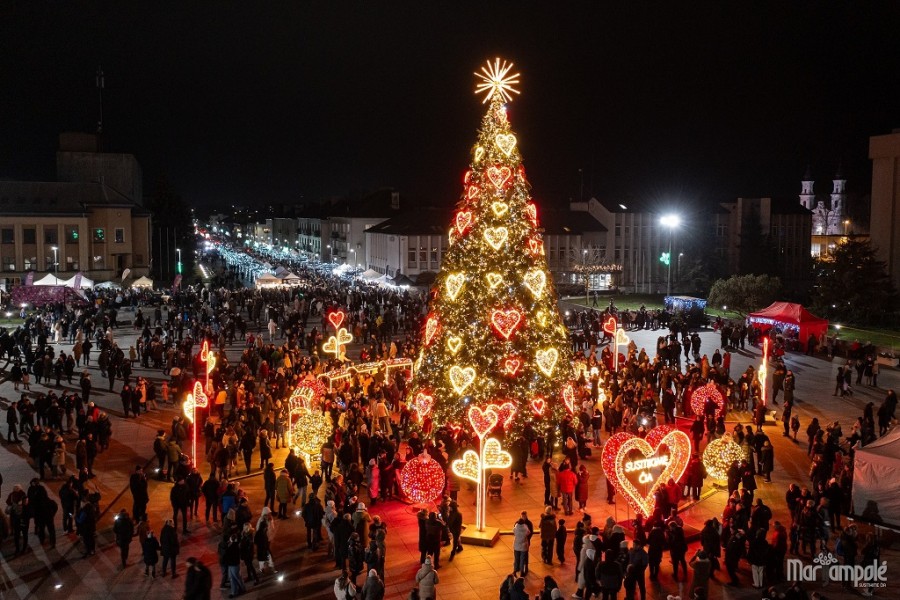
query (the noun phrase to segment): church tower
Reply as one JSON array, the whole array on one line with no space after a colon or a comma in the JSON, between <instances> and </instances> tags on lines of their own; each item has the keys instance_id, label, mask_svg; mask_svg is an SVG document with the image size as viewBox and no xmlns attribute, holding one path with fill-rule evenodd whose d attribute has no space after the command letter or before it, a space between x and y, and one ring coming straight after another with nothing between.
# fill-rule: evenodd
<instances>
[{"instance_id":1,"label":"church tower","mask_svg":"<svg viewBox=\"0 0 900 600\"><path fill-rule=\"evenodd\" d=\"M810 166L807 166L806 174L805 174L801 183L802 185L802 190L799 196L801 205L809 210L814 210L815 196L813 189L814 181Z\"/></svg>"},{"instance_id":2,"label":"church tower","mask_svg":"<svg viewBox=\"0 0 900 600\"><path fill-rule=\"evenodd\" d=\"M843 171L843 166L839 163L838 168L833 180L833 189L830 198L830 212L828 218L828 235L842 235L844 232L843 227L846 211L845 203L846 199L846 180Z\"/></svg>"}]
</instances>

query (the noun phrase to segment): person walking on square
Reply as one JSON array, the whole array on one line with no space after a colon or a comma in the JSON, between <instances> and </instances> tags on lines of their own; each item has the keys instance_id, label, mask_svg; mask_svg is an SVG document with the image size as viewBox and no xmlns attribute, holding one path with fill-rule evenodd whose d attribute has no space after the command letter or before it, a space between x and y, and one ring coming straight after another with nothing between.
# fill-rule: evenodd
<instances>
[{"instance_id":1,"label":"person walking on square","mask_svg":"<svg viewBox=\"0 0 900 600\"><path fill-rule=\"evenodd\" d=\"M524 520L520 518L515 525L513 529L514 541L513 547L514 553L514 565L513 574L527 575L527 565L528 541L530 532Z\"/></svg>"},{"instance_id":2,"label":"person walking on square","mask_svg":"<svg viewBox=\"0 0 900 600\"><path fill-rule=\"evenodd\" d=\"M564 519L560 519L555 533L556 553L557 559L561 565L565 563L565 547L567 536L566 523Z\"/></svg>"},{"instance_id":3,"label":"person walking on square","mask_svg":"<svg viewBox=\"0 0 900 600\"><path fill-rule=\"evenodd\" d=\"M145 567L145 576L156 577L156 568L159 558L160 544L151 529L141 541L143 560Z\"/></svg>"},{"instance_id":4,"label":"person walking on square","mask_svg":"<svg viewBox=\"0 0 900 600\"><path fill-rule=\"evenodd\" d=\"M416 575L416 583L418 587L418 592L420 600L430 599L434 600L436 598L435 593L435 588L439 580L436 572L432 566L430 558L426 558Z\"/></svg>"},{"instance_id":5,"label":"person walking on square","mask_svg":"<svg viewBox=\"0 0 900 600\"><path fill-rule=\"evenodd\" d=\"M542 561L546 564L552 564L553 548L557 529L556 518L552 511L551 507L547 506L541 516L539 527L541 543L541 547Z\"/></svg>"},{"instance_id":6,"label":"person walking on square","mask_svg":"<svg viewBox=\"0 0 900 600\"><path fill-rule=\"evenodd\" d=\"M114 520L114 533L116 543L120 550L121 568L123 569L127 567L127 561L130 549L130 545L135 534L135 528L133 520L130 518L125 508L122 508Z\"/></svg>"},{"instance_id":7,"label":"person walking on square","mask_svg":"<svg viewBox=\"0 0 900 600\"><path fill-rule=\"evenodd\" d=\"M162 564L162 576L166 577L168 565L171 563L172 577L173 579L177 577L176 571L177 557L180 551L180 546L176 529L173 520L169 519L165 523L161 531L160 538L160 546L163 559Z\"/></svg>"},{"instance_id":8,"label":"person walking on square","mask_svg":"<svg viewBox=\"0 0 900 600\"><path fill-rule=\"evenodd\" d=\"M451 562L455 555L463 550L462 545L460 541L463 523L463 519L458 507L457 501L450 501L447 523L447 527L452 538L451 544L453 545L449 559Z\"/></svg>"}]
</instances>

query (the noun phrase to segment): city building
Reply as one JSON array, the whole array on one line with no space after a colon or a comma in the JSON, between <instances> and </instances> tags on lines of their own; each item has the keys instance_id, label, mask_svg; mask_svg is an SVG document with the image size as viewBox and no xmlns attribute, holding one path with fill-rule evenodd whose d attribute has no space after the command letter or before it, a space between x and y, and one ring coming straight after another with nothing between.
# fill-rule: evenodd
<instances>
[{"instance_id":1,"label":"city building","mask_svg":"<svg viewBox=\"0 0 900 600\"><path fill-rule=\"evenodd\" d=\"M0 278L5 278L7 286L18 284L29 271L56 272L68 277L79 271L92 280L100 282L119 278L125 269L130 269L132 277L148 275L151 256L151 215L142 205L141 167L133 155L101 152L99 136L91 134L61 134L57 161L57 181L47 182L21 181L0 181Z\"/></svg>"},{"instance_id":2,"label":"city building","mask_svg":"<svg viewBox=\"0 0 900 600\"><path fill-rule=\"evenodd\" d=\"M885 261L888 274L896 286L900 288L900 129L896 129L890 134L870 137L869 157L873 162L870 222L870 238L880 260Z\"/></svg>"},{"instance_id":3,"label":"city building","mask_svg":"<svg viewBox=\"0 0 900 600\"><path fill-rule=\"evenodd\" d=\"M800 206L812 212L811 253L814 257L827 256L829 250L852 232L850 214L848 208L848 197L843 169L839 166L832 180L832 191L826 198L816 194L814 190L815 181L811 168L808 168L801 182L801 192L799 196Z\"/></svg>"}]
</instances>

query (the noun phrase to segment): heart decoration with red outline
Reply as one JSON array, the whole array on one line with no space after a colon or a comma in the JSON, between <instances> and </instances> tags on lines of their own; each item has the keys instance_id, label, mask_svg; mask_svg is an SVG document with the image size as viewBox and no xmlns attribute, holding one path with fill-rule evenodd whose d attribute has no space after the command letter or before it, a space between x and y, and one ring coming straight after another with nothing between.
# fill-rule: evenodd
<instances>
[{"instance_id":1,"label":"heart decoration with red outline","mask_svg":"<svg viewBox=\"0 0 900 600\"><path fill-rule=\"evenodd\" d=\"M537 227L537 209L535 204L530 203L525 206L525 212L528 218L531 222L533 226Z\"/></svg>"},{"instance_id":2,"label":"heart decoration with red outline","mask_svg":"<svg viewBox=\"0 0 900 600\"><path fill-rule=\"evenodd\" d=\"M567 409L569 413L574 414L576 396L574 386L571 382L565 385L561 393L561 396Z\"/></svg>"},{"instance_id":3,"label":"heart decoration with red outline","mask_svg":"<svg viewBox=\"0 0 900 600\"><path fill-rule=\"evenodd\" d=\"M508 357L503 361L504 373L507 375L515 377L522 365L522 360L517 357Z\"/></svg>"},{"instance_id":4,"label":"heart decoration with red outline","mask_svg":"<svg viewBox=\"0 0 900 600\"><path fill-rule=\"evenodd\" d=\"M545 408L546 403L545 399L541 397L536 397L531 402L531 407L536 416L542 416Z\"/></svg>"},{"instance_id":5,"label":"heart decoration with red outline","mask_svg":"<svg viewBox=\"0 0 900 600\"><path fill-rule=\"evenodd\" d=\"M522 321L522 313L515 307L504 309L494 309L492 313L492 324L495 330L504 338L508 340Z\"/></svg>"},{"instance_id":6,"label":"heart decoration with red outline","mask_svg":"<svg viewBox=\"0 0 900 600\"><path fill-rule=\"evenodd\" d=\"M209 342L205 339L202 344L200 353L199 357L200 361L206 363L208 359L209 347Z\"/></svg>"},{"instance_id":7,"label":"heart decoration with red outline","mask_svg":"<svg viewBox=\"0 0 900 600\"><path fill-rule=\"evenodd\" d=\"M476 434L479 438L483 438L495 428L499 421L499 416L495 410L490 406L483 410L476 406L471 406L468 411L468 418L471 425Z\"/></svg>"},{"instance_id":8,"label":"heart decoration with red outline","mask_svg":"<svg viewBox=\"0 0 900 600\"><path fill-rule=\"evenodd\" d=\"M433 407L434 403L434 398L431 394L421 391L415 396L413 404L421 420L429 414Z\"/></svg>"},{"instance_id":9,"label":"heart decoration with red outline","mask_svg":"<svg viewBox=\"0 0 900 600\"><path fill-rule=\"evenodd\" d=\"M512 175L511 169L507 166L492 166L487 169L487 175L494 187L500 190L508 182Z\"/></svg>"},{"instance_id":10,"label":"heart decoration with red outline","mask_svg":"<svg viewBox=\"0 0 900 600\"><path fill-rule=\"evenodd\" d=\"M528 240L528 242L530 251L533 255L538 256L544 255L544 244L542 240L532 238Z\"/></svg>"},{"instance_id":11,"label":"heart decoration with red outline","mask_svg":"<svg viewBox=\"0 0 900 600\"><path fill-rule=\"evenodd\" d=\"M517 412L517 407L511 402L507 401L500 404L493 404L489 405L489 409L493 410L498 415L498 423L502 425L505 430L509 429Z\"/></svg>"},{"instance_id":12,"label":"heart decoration with red outline","mask_svg":"<svg viewBox=\"0 0 900 600\"><path fill-rule=\"evenodd\" d=\"M426 319L425 330L425 346L430 345L434 339L437 333L439 326L439 321L437 315L431 315Z\"/></svg>"},{"instance_id":13,"label":"heart decoration with red outline","mask_svg":"<svg viewBox=\"0 0 900 600\"><path fill-rule=\"evenodd\" d=\"M467 199L472 200L477 197L480 191L479 187L475 185L469 185L467 192Z\"/></svg>"},{"instance_id":14,"label":"heart decoration with red outline","mask_svg":"<svg viewBox=\"0 0 900 600\"><path fill-rule=\"evenodd\" d=\"M461 235L471 226L473 219L473 215L471 211L464 211L460 210L456 215L455 221L455 225L457 232Z\"/></svg>"},{"instance_id":15,"label":"heart decoration with red outline","mask_svg":"<svg viewBox=\"0 0 900 600\"><path fill-rule=\"evenodd\" d=\"M327 314L327 319L336 330L340 328L343 323L345 319L346 315L343 311L333 311Z\"/></svg>"},{"instance_id":16,"label":"heart decoration with red outline","mask_svg":"<svg viewBox=\"0 0 900 600\"><path fill-rule=\"evenodd\" d=\"M610 315L604 322L602 327L603 331L611 335L611 336L615 336L617 330L618 324L616 318Z\"/></svg>"}]
</instances>

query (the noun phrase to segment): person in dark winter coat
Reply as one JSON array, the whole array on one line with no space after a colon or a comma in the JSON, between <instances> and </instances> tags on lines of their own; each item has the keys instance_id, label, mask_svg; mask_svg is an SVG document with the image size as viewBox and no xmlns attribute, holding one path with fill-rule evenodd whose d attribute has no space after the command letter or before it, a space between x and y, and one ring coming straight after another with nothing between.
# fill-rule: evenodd
<instances>
[{"instance_id":1,"label":"person in dark winter coat","mask_svg":"<svg viewBox=\"0 0 900 600\"><path fill-rule=\"evenodd\" d=\"M188 534L187 523L187 511L190 501L190 492L184 479L179 479L170 492L170 501L173 511L173 521L177 529L178 514L181 513L183 526L182 530L184 534Z\"/></svg>"},{"instance_id":2,"label":"person in dark winter coat","mask_svg":"<svg viewBox=\"0 0 900 600\"><path fill-rule=\"evenodd\" d=\"M115 518L114 527L114 531L116 543L120 550L121 566L124 569L127 565L127 560L129 555L130 545L135 533L135 529L133 520L129 516L127 512L123 507Z\"/></svg>"},{"instance_id":3,"label":"person in dark winter coat","mask_svg":"<svg viewBox=\"0 0 900 600\"><path fill-rule=\"evenodd\" d=\"M168 519L165 523L161 531L160 540L161 553L163 558L162 567L162 576L166 577L168 564L171 562L173 580L177 576L176 572L177 558L180 550L180 546L177 534L177 530L172 519Z\"/></svg>"},{"instance_id":4,"label":"person in dark winter coat","mask_svg":"<svg viewBox=\"0 0 900 600\"><path fill-rule=\"evenodd\" d=\"M260 582L259 574L254 565L254 543L255 531L250 523L245 523L242 530L240 541L240 550L241 560L244 564L248 573L248 579L253 579L256 585Z\"/></svg>"},{"instance_id":5,"label":"person in dark winter coat","mask_svg":"<svg viewBox=\"0 0 900 600\"><path fill-rule=\"evenodd\" d=\"M190 557L187 561L188 567L185 583L185 589L183 600L210 600L211 596L212 579L212 575L209 569L200 561L194 557Z\"/></svg>"},{"instance_id":6,"label":"person in dark winter coat","mask_svg":"<svg viewBox=\"0 0 900 600\"><path fill-rule=\"evenodd\" d=\"M146 537L141 541L143 560L145 567L145 576L156 577L156 565L159 559L160 544L152 531L149 531Z\"/></svg>"}]
</instances>

